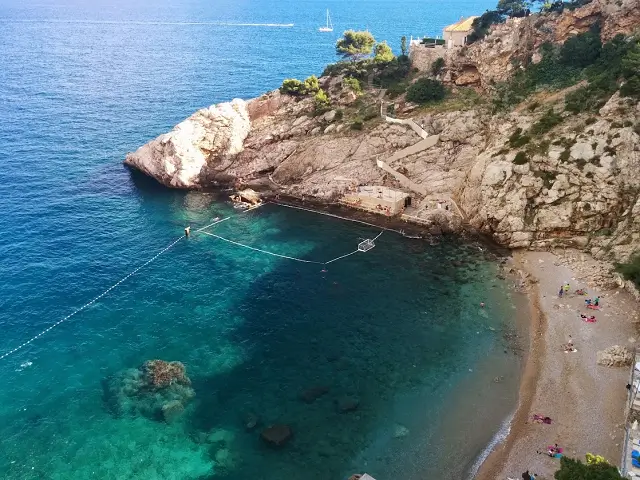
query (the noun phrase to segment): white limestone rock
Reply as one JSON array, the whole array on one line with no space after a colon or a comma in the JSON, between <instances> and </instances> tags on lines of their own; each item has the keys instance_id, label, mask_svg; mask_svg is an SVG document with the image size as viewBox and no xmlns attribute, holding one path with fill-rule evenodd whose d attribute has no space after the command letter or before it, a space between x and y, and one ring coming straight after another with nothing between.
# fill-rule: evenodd
<instances>
[{"instance_id":1,"label":"white limestone rock","mask_svg":"<svg viewBox=\"0 0 640 480\"><path fill-rule=\"evenodd\" d=\"M226 156L237 154L243 150L243 144L252 127L246 102L240 99L236 99L231 102L223 103L202 109L176 126L173 130L160 136L144 145L134 152L127 155L125 164L141 171L167 186L175 188L195 188L200 186L200 174L208 164L213 164Z\"/></svg>"}]
</instances>

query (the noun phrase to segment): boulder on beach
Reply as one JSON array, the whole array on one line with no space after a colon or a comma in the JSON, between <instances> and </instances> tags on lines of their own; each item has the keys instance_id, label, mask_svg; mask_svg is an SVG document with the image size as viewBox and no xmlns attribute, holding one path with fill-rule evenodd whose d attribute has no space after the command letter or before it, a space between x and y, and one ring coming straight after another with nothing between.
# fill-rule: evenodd
<instances>
[{"instance_id":1,"label":"boulder on beach","mask_svg":"<svg viewBox=\"0 0 640 480\"><path fill-rule=\"evenodd\" d=\"M264 442L268 445L274 447L281 447L290 440L293 434L292 429L287 425L274 425L264 429L261 433L261 437Z\"/></svg>"},{"instance_id":2,"label":"boulder on beach","mask_svg":"<svg viewBox=\"0 0 640 480\"><path fill-rule=\"evenodd\" d=\"M605 350L597 352L597 364L603 366L614 367L629 366L633 361L633 354L624 346L615 345L607 348Z\"/></svg>"}]
</instances>

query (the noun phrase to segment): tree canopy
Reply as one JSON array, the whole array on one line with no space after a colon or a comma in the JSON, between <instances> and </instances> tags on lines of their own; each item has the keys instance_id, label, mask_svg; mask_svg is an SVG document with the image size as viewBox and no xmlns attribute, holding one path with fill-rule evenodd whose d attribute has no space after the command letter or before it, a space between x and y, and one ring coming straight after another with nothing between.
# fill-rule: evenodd
<instances>
[{"instance_id":1,"label":"tree canopy","mask_svg":"<svg viewBox=\"0 0 640 480\"><path fill-rule=\"evenodd\" d=\"M442 100L445 95L445 90L443 84L438 81L426 78L421 78L415 82L408 88L406 98L408 101L420 104L425 104L431 102Z\"/></svg>"},{"instance_id":2,"label":"tree canopy","mask_svg":"<svg viewBox=\"0 0 640 480\"><path fill-rule=\"evenodd\" d=\"M498 11L504 14L511 16L517 16L521 15L526 11L528 6L526 0L499 0L497 6Z\"/></svg>"},{"instance_id":3,"label":"tree canopy","mask_svg":"<svg viewBox=\"0 0 640 480\"><path fill-rule=\"evenodd\" d=\"M371 54L375 43L375 39L371 33L367 31L357 31L349 30L343 33L343 37L336 42L336 53L344 57L352 60L356 60L360 58Z\"/></svg>"},{"instance_id":4,"label":"tree canopy","mask_svg":"<svg viewBox=\"0 0 640 480\"><path fill-rule=\"evenodd\" d=\"M603 461L596 461L585 465L581 461L565 457L561 457L560 468L554 475L555 480L623 480L619 473L617 468Z\"/></svg>"},{"instance_id":5,"label":"tree canopy","mask_svg":"<svg viewBox=\"0 0 640 480\"><path fill-rule=\"evenodd\" d=\"M390 46L389 46L385 40L383 42L376 44L374 51L374 61L381 63L389 62L393 60L395 57Z\"/></svg>"}]
</instances>

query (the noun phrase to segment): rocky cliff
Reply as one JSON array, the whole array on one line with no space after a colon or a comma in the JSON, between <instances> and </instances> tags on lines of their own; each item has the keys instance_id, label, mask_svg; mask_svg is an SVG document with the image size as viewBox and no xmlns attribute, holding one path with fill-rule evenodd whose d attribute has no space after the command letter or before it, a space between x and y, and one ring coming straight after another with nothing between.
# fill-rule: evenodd
<instances>
[{"instance_id":1,"label":"rocky cliff","mask_svg":"<svg viewBox=\"0 0 640 480\"><path fill-rule=\"evenodd\" d=\"M500 243L510 247L543 248L558 244L586 249L598 257L625 261L640 247L640 141L638 123L640 112L637 102L614 95L596 115L563 113L561 104L567 91L536 95L534 108L517 107L511 113L494 114L483 98L487 95L480 89L510 77L521 61L534 61L541 43L561 40L587 29L595 17L601 22L604 39L640 27L640 9L636 0L596 0L577 10L507 21L495 28L485 41L447 53L447 75L456 93L456 84L475 83L480 95L464 96L461 90L454 99L431 109L415 109L400 98L390 101L383 90L369 89L360 97L343 84L340 76L319 79L322 87L332 99L332 110L317 114L311 98L282 95L276 91L246 102L239 100L201 110L165 134L128 155L125 162L173 188L192 188L243 184L299 196L312 196L324 201L334 201L354 185L385 185L407 190L407 184L399 183L401 177L409 180L418 203L441 198L456 199L470 225L493 236ZM559 125L532 139L526 150L526 162L512 141L542 118L552 108L563 118ZM413 125L402 124L379 113L394 104L395 116L413 119ZM433 140L428 148L418 148L425 137ZM455 82L464 74L470 82ZM382 161L390 168L379 168Z\"/></svg>"}]
</instances>

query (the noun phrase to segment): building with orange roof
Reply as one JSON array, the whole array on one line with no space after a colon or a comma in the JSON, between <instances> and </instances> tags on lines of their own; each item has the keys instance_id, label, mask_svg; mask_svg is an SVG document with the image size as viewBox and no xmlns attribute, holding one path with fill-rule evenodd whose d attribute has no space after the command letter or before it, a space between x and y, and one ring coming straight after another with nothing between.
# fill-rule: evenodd
<instances>
[{"instance_id":1,"label":"building with orange roof","mask_svg":"<svg viewBox=\"0 0 640 480\"><path fill-rule=\"evenodd\" d=\"M445 41L446 48L451 48L466 45L467 37L473 29L472 25L477 16L472 16L467 18L462 18L457 22L446 27L443 32L443 38Z\"/></svg>"}]
</instances>

